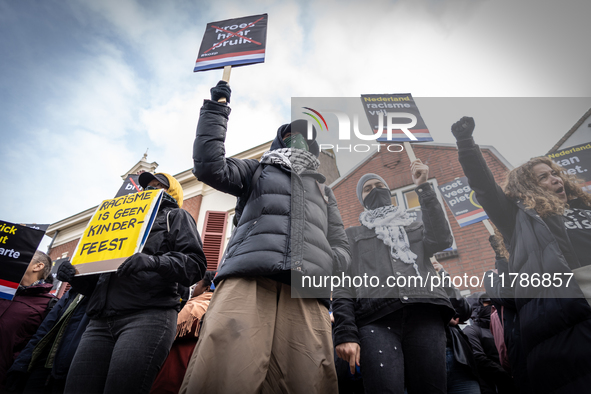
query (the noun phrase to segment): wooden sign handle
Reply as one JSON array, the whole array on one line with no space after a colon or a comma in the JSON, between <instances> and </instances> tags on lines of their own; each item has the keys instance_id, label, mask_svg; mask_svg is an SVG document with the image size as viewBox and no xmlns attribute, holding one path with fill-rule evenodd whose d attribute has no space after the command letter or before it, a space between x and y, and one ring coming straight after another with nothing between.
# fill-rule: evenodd
<instances>
[{"instance_id":1,"label":"wooden sign handle","mask_svg":"<svg viewBox=\"0 0 591 394\"><path fill-rule=\"evenodd\" d=\"M415 155L412 147L410 143L405 141L403 144L411 163L415 161L417 159Z\"/></svg>"},{"instance_id":2,"label":"wooden sign handle","mask_svg":"<svg viewBox=\"0 0 591 394\"><path fill-rule=\"evenodd\" d=\"M222 80L229 83L231 71L232 66L225 66L224 69L223 73ZM219 99L218 102L222 103L226 103L226 99L227 98L223 97Z\"/></svg>"},{"instance_id":3,"label":"wooden sign handle","mask_svg":"<svg viewBox=\"0 0 591 394\"><path fill-rule=\"evenodd\" d=\"M490 234L490 235L494 235L495 233L493 228L488 219L485 219L482 221L486 228Z\"/></svg>"}]
</instances>

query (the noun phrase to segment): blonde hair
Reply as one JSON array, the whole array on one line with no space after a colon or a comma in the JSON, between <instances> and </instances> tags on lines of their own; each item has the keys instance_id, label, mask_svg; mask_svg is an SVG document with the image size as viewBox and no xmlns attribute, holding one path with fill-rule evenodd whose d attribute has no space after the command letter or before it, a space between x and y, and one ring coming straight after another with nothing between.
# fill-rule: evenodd
<instances>
[{"instance_id":1,"label":"blonde hair","mask_svg":"<svg viewBox=\"0 0 591 394\"><path fill-rule=\"evenodd\" d=\"M541 217L545 217L555 214L562 215L567 205L559 199L557 195L539 185L538 180L533 171L533 167L539 164L545 164L555 171L562 180L568 200L576 198L580 199L586 205L591 206L591 196L583 191L580 185L581 181L574 176L567 174L563 168L551 160L547 157L542 156L531 159L526 163L510 171L505 182L504 191L507 196L515 200L522 200L526 207L535 210Z\"/></svg>"}]
</instances>

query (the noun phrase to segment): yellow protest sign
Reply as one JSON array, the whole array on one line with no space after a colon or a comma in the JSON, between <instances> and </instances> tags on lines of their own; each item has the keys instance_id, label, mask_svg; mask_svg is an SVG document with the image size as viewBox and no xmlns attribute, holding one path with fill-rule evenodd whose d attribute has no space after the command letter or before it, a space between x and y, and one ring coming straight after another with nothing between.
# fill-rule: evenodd
<instances>
[{"instance_id":1,"label":"yellow protest sign","mask_svg":"<svg viewBox=\"0 0 591 394\"><path fill-rule=\"evenodd\" d=\"M71 262L80 274L87 274L114 271L128 257L142 250L154 220L161 200L162 190L150 190L103 201L98 207L77 246Z\"/></svg>"}]
</instances>

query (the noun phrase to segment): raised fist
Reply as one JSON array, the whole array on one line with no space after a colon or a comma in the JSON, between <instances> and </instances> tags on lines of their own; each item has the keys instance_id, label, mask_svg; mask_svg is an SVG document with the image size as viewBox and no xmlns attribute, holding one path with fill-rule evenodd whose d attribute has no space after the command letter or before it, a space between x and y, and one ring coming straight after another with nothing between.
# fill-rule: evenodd
<instances>
[{"instance_id":1,"label":"raised fist","mask_svg":"<svg viewBox=\"0 0 591 394\"><path fill-rule=\"evenodd\" d=\"M220 80L215 87L214 87L210 89L211 95L211 100L214 101L219 102L220 98L225 98L227 103L230 103L231 90L228 83L226 81Z\"/></svg>"},{"instance_id":2,"label":"raised fist","mask_svg":"<svg viewBox=\"0 0 591 394\"><path fill-rule=\"evenodd\" d=\"M453 134L457 141L461 140L465 140L471 138L475 127L475 123L473 117L462 117L461 119L452 125L451 130Z\"/></svg>"}]
</instances>

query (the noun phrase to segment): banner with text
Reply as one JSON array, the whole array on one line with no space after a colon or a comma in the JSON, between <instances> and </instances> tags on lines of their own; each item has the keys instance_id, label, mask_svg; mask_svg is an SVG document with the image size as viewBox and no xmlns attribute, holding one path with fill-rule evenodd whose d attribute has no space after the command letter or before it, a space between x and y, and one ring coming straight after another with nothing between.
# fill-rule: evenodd
<instances>
[{"instance_id":1,"label":"banner with text","mask_svg":"<svg viewBox=\"0 0 591 394\"><path fill-rule=\"evenodd\" d=\"M207 24L193 72L222 68L226 66L238 66L264 62L265 58L266 37L268 18L267 14L257 15L209 23Z\"/></svg>"},{"instance_id":2,"label":"banner with text","mask_svg":"<svg viewBox=\"0 0 591 394\"><path fill-rule=\"evenodd\" d=\"M591 171L588 170L591 169L591 143L587 143L564 149L547 155L550 159L565 169L568 174L576 176L584 180L583 190L588 193L591 193Z\"/></svg>"},{"instance_id":3,"label":"banner with text","mask_svg":"<svg viewBox=\"0 0 591 394\"><path fill-rule=\"evenodd\" d=\"M43 238L45 231L11 223L0 220L0 298L11 300L14 296L20 282L38 246Z\"/></svg>"},{"instance_id":4,"label":"banner with text","mask_svg":"<svg viewBox=\"0 0 591 394\"><path fill-rule=\"evenodd\" d=\"M439 189L445 201L458 223L460 227L463 227L489 218L480 204L479 205L474 192L470 187L468 183L467 177L462 177L442 185L439 185Z\"/></svg>"},{"instance_id":5,"label":"banner with text","mask_svg":"<svg viewBox=\"0 0 591 394\"><path fill-rule=\"evenodd\" d=\"M373 94L361 95L361 101L371 128L376 137L378 142L425 142L433 140L425 123L411 94Z\"/></svg>"},{"instance_id":6,"label":"banner with text","mask_svg":"<svg viewBox=\"0 0 591 394\"><path fill-rule=\"evenodd\" d=\"M162 190L150 190L103 201L98 207L77 246L72 259L72 263L80 274L86 274L115 271L126 258L141 251L151 228L162 198Z\"/></svg>"},{"instance_id":7,"label":"banner with text","mask_svg":"<svg viewBox=\"0 0 591 394\"><path fill-rule=\"evenodd\" d=\"M139 192L143 190L139 184L139 175L129 175L125 180L115 196L115 198L134 193Z\"/></svg>"}]
</instances>

